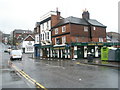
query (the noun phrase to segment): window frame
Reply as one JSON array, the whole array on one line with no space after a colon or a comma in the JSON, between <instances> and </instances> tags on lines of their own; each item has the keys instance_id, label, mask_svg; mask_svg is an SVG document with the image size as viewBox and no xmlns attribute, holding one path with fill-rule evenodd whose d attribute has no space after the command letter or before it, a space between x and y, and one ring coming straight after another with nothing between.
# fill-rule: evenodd
<instances>
[{"instance_id":1,"label":"window frame","mask_svg":"<svg viewBox=\"0 0 120 90\"><path fill-rule=\"evenodd\" d=\"M66 42L66 36L63 36L62 39L62 44L65 44Z\"/></svg>"},{"instance_id":2,"label":"window frame","mask_svg":"<svg viewBox=\"0 0 120 90\"><path fill-rule=\"evenodd\" d=\"M58 34L58 28L55 28L55 34Z\"/></svg>"},{"instance_id":3,"label":"window frame","mask_svg":"<svg viewBox=\"0 0 120 90\"><path fill-rule=\"evenodd\" d=\"M66 32L66 26L62 26L62 32Z\"/></svg>"},{"instance_id":4,"label":"window frame","mask_svg":"<svg viewBox=\"0 0 120 90\"><path fill-rule=\"evenodd\" d=\"M96 30L96 28L97 27L93 26L93 30Z\"/></svg>"},{"instance_id":5,"label":"window frame","mask_svg":"<svg viewBox=\"0 0 120 90\"><path fill-rule=\"evenodd\" d=\"M84 32L88 32L88 26L84 26Z\"/></svg>"}]
</instances>

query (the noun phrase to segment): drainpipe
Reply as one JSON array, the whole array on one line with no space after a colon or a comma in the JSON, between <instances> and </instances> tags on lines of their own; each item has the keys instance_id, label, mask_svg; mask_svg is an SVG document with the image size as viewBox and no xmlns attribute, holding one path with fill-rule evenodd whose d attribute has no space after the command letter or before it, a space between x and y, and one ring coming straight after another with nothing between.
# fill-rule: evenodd
<instances>
[{"instance_id":1,"label":"drainpipe","mask_svg":"<svg viewBox=\"0 0 120 90\"><path fill-rule=\"evenodd\" d=\"M92 42L92 28L90 24L89 27L89 40L90 38L89 42Z\"/></svg>"}]
</instances>

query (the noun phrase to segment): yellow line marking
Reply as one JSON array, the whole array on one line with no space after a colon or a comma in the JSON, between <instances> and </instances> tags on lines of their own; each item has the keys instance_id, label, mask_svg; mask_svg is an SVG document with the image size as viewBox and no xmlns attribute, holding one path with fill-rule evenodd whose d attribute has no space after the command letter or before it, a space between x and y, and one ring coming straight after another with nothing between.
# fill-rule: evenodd
<instances>
[{"instance_id":1,"label":"yellow line marking","mask_svg":"<svg viewBox=\"0 0 120 90\"><path fill-rule=\"evenodd\" d=\"M46 88L35 80L33 79L27 74L21 70L12 63L12 67L21 75L30 82L35 85L36 85L37 88L41 88L45 90L48 90Z\"/></svg>"}]
</instances>

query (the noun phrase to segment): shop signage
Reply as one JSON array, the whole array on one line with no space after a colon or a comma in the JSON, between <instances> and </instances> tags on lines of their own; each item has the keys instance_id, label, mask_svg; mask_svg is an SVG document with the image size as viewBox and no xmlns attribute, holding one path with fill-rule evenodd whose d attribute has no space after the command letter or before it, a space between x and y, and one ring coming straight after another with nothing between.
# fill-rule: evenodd
<instances>
[{"instance_id":1,"label":"shop signage","mask_svg":"<svg viewBox=\"0 0 120 90\"><path fill-rule=\"evenodd\" d=\"M65 49L65 47L55 47L57 48L53 48L56 49Z\"/></svg>"}]
</instances>

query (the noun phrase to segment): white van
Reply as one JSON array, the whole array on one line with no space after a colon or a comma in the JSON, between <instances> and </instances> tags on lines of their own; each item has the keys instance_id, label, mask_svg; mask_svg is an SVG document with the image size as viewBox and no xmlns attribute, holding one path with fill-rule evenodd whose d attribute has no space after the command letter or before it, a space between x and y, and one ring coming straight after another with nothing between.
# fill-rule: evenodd
<instances>
[{"instance_id":1,"label":"white van","mask_svg":"<svg viewBox=\"0 0 120 90\"><path fill-rule=\"evenodd\" d=\"M20 50L12 50L10 53L10 60L17 59L22 60L22 51Z\"/></svg>"}]
</instances>

